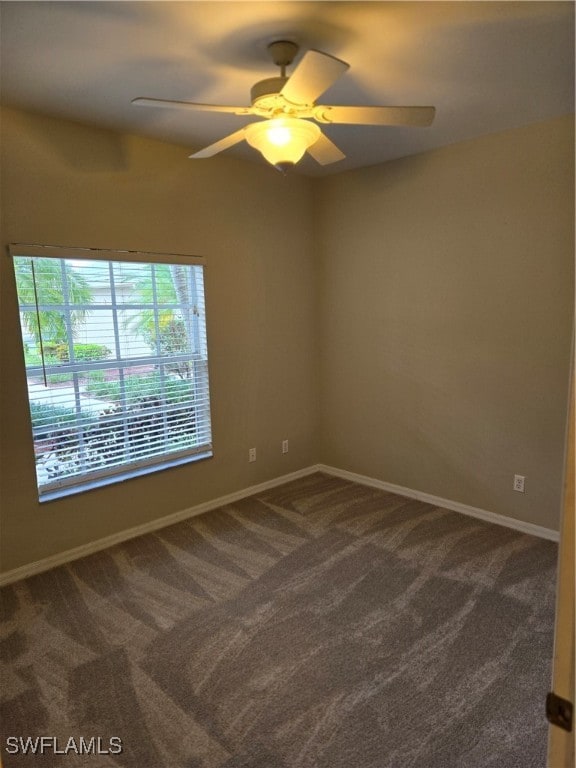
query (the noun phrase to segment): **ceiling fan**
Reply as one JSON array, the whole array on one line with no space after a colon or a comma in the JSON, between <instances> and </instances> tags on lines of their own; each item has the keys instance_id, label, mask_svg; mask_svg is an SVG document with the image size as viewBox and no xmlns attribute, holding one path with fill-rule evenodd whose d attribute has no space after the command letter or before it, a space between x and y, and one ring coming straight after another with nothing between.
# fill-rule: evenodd
<instances>
[{"instance_id":1,"label":"ceiling fan","mask_svg":"<svg viewBox=\"0 0 576 768\"><path fill-rule=\"evenodd\" d=\"M306 151L322 166L344 159L345 155L320 129L317 124L341 124L426 127L433 123L435 107L337 106L317 104L316 100L347 71L349 64L328 54L312 49L306 52L290 77L284 73L299 51L299 46L291 41L280 40L270 43L268 49L275 64L281 68L280 76L265 79L258 82L251 88L251 106L230 106L141 97L132 100L132 105L230 113L242 116L257 116L265 119L246 126L190 156L194 159L208 158L244 140L260 151L269 162L283 172L300 160Z\"/></svg>"}]
</instances>

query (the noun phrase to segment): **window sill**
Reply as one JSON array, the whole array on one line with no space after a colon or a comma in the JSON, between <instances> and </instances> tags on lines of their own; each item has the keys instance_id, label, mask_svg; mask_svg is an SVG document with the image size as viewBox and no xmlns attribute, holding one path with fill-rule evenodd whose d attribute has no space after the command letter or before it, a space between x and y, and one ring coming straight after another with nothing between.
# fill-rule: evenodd
<instances>
[{"instance_id":1,"label":"window sill","mask_svg":"<svg viewBox=\"0 0 576 768\"><path fill-rule=\"evenodd\" d=\"M213 457L213 451L209 450L204 452L156 464L152 466L143 467L77 484L77 485L55 489L40 494L39 500L41 504L108 486L173 468L207 459Z\"/></svg>"}]
</instances>

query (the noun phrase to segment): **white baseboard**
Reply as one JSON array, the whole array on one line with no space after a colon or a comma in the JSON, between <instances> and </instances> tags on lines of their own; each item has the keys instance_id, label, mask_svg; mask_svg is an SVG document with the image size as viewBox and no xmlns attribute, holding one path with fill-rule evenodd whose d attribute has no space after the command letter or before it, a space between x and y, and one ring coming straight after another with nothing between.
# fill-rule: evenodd
<instances>
[{"instance_id":1,"label":"white baseboard","mask_svg":"<svg viewBox=\"0 0 576 768\"><path fill-rule=\"evenodd\" d=\"M326 465L321 464L316 467L318 471L382 490L422 501L492 523L517 530L522 532L552 541L559 541L559 532L542 526L526 522L447 499L442 498L423 492L397 485Z\"/></svg>"},{"instance_id":2,"label":"white baseboard","mask_svg":"<svg viewBox=\"0 0 576 768\"><path fill-rule=\"evenodd\" d=\"M206 502L194 506L135 527L118 532L94 541L0 574L0 587L40 573L123 542L182 521L219 507L227 505L293 480L301 478L318 471L318 467L314 465Z\"/></svg>"},{"instance_id":3,"label":"white baseboard","mask_svg":"<svg viewBox=\"0 0 576 768\"><path fill-rule=\"evenodd\" d=\"M283 484L306 476L316 472L321 472L354 482L425 502L542 538L554 541L560 540L558 531L498 514L450 500L323 464L317 464L191 507L169 515L117 533L0 574L0 587L40 573L147 533L152 532L219 507L224 506Z\"/></svg>"}]
</instances>

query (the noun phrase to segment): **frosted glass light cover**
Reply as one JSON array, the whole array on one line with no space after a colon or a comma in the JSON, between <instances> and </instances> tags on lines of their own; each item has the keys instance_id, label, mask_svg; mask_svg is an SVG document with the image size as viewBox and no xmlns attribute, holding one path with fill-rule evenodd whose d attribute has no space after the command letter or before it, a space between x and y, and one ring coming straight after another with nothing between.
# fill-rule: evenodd
<instances>
[{"instance_id":1,"label":"frosted glass light cover","mask_svg":"<svg viewBox=\"0 0 576 768\"><path fill-rule=\"evenodd\" d=\"M259 150L268 162L273 165L295 164L301 159L308 148L317 141L321 133L319 128L316 124L302 119L286 117L282 117L250 124L246 129L246 139L250 145Z\"/></svg>"}]
</instances>

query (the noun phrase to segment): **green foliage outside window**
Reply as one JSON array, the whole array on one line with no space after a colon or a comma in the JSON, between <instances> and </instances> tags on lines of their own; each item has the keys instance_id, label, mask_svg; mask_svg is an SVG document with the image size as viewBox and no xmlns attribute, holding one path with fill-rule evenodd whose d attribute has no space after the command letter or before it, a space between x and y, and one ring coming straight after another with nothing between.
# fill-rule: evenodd
<instances>
[{"instance_id":1,"label":"green foliage outside window","mask_svg":"<svg viewBox=\"0 0 576 768\"><path fill-rule=\"evenodd\" d=\"M20 304L29 305L62 305L66 303L65 296L63 269L60 260L48 259L36 260L33 269L31 259L22 257L15 259L17 290ZM43 342L69 343L65 314L61 309L23 310L22 315L24 325L39 347L41 337ZM93 300L92 291L86 278L71 268L65 269L68 302L71 306L70 313L70 321L73 333L85 319L88 310L81 308L74 308L74 305L89 305ZM40 317L40 329L37 323Z\"/></svg>"}]
</instances>

